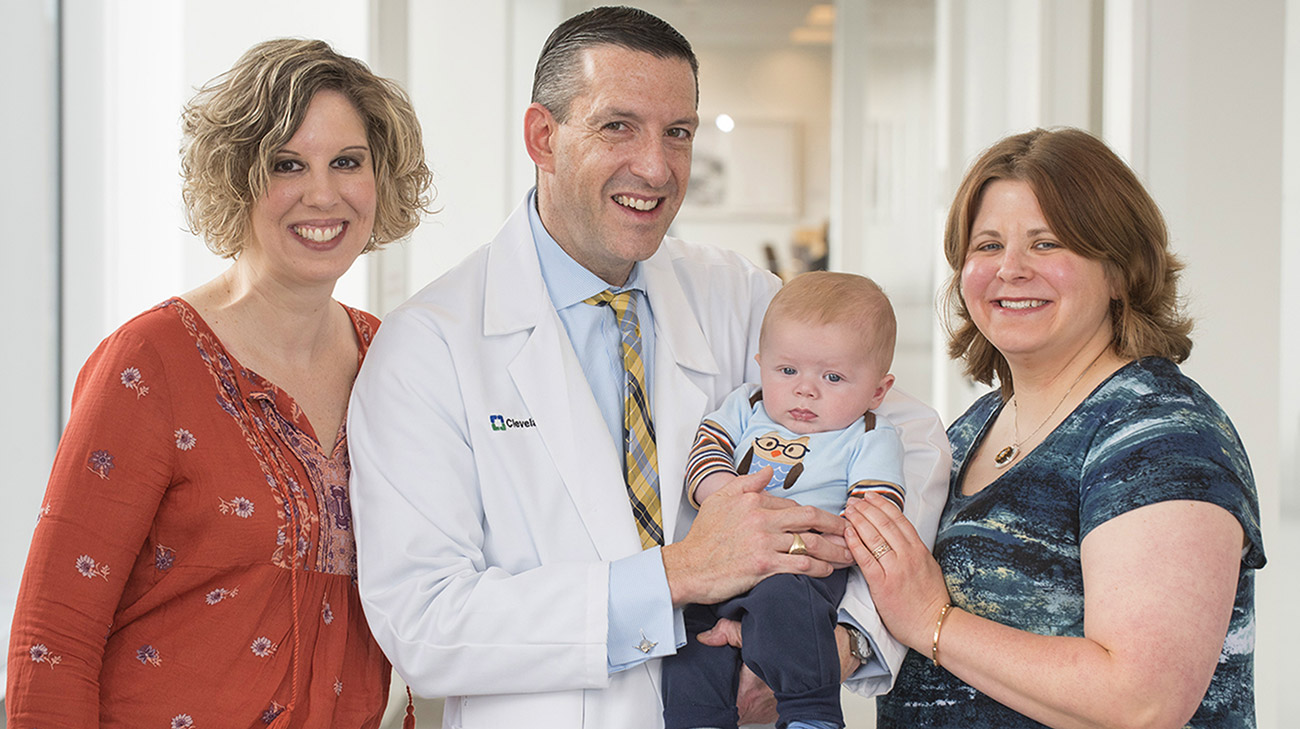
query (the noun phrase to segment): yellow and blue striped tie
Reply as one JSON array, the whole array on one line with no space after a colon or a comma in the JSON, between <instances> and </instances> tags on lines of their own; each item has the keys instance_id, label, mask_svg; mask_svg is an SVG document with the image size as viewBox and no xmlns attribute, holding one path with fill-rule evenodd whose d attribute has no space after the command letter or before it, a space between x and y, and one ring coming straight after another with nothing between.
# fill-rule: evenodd
<instances>
[{"instance_id":1,"label":"yellow and blue striped tie","mask_svg":"<svg viewBox=\"0 0 1300 729\"><path fill-rule=\"evenodd\" d=\"M645 369L642 354L642 342L635 301L630 290L615 294L608 289L585 300L588 304L610 307L616 316L622 340L621 348L625 372L624 405L625 481L643 549L664 544L663 534L655 433L645 386Z\"/></svg>"}]
</instances>

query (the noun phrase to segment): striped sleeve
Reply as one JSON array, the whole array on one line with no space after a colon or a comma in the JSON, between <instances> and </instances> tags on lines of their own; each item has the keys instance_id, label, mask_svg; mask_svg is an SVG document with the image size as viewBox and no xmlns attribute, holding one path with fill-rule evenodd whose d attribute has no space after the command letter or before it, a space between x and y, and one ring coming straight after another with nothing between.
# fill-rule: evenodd
<instances>
[{"instance_id":1,"label":"striped sleeve","mask_svg":"<svg viewBox=\"0 0 1300 729\"><path fill-rule=\"evenodd\" d=\"M735 443L726 430L714 421L705 419L701 424L688 457L686 475L689 498L692 505L699 508L695 495L698 487L705 478L715 473L727 473L735 475L734 460Z\"/></svg>"},{"instance_id":2,"label":"striped sleeve","mask_svg":"<svg viewBox=\"0 0 1300 729\"><path fill-rule=\"evenodd\" d=\"M875 493L887 499L901 510L904 508L904 487L895 484L875 481L860 481L850 486L849 498L860 498L869 493Z\"/></svg>"},{"instance_id":3,"label":"striped sleeve","mask_svg":"<svg viewBox=\"0 0 1300 729\"><path fill-rule=\"evenodd\" d=\"M906 491L904 484L903 462L905 453L901 438L896 429L887 419L875 417L867 431L860 434L856 447L848 463L849 498L860 498L869 493L879 494L903 510Z\"/></svg>"}]
</instances>

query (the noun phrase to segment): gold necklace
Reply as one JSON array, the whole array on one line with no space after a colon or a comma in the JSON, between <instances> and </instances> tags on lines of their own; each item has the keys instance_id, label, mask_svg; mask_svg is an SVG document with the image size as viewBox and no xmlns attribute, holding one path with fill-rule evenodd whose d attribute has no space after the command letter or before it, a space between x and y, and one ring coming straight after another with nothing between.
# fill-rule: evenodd
<instances>
[{"instance_id":1,"label":"gold necklace","mask_svg":"<svg viewBox=\"0 0 1300 729\"><path fill-rule=\"evenodd\" d=\"M997 468L1003 468L1015 461L1020 452L1020 445L1034 437L1052 418L1064 403L1074 388L1084 377L1107 350L1103 349L1090 363L1071 384L1059 401L1039 425L1024 439L1019 438L1018 423L1018 407L1016 395L1012 397L1014 439L1012 443L999 450L994 457L994 463Z\"/></svg>"}]
</instances>

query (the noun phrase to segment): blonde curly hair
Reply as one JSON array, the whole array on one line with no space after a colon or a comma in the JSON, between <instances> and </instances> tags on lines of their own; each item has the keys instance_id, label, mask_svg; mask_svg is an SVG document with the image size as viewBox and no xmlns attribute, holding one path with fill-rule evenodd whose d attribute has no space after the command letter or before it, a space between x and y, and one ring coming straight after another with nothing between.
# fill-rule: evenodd
<instances>
[{"instance_id":1,"label":"blonde curly hair","mask_svg":"<svg viewBox=\"0 0 1300 729\"><path fill-rule=\"evenodd\" d=\"M182 116L181 164L185 213L191 231L203 237L211 251L230 259L240 254L250 234L250 215L254 202L266 194L273 157L296 133L316 92L327 89L340 92L352 102L365 126L374 166L377 200L375 219L367 252L406 236L418 225L421 213L429 212L431 174L425 162L420 125L407 95L395 82L374 75L364 63L336 52L320 40L276 39L253 46L227 71L201 88L185 107Z\"/></svg>"}]
</instances>

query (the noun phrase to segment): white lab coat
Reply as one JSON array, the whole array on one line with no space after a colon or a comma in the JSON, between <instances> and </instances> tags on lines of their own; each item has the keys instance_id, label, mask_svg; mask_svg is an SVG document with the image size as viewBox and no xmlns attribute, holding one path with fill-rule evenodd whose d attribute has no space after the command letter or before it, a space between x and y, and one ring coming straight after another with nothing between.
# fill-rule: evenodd
<instances>
[{"instance_id":1,"label":"white lab coat","mask_svg":"<svg viewBox=\"0 0 1300 729\"><path fill-rule=\"evenodd\" d=\"M394 311L382 324L354 387L349 419L353 506L361 599L375 637L404 679L422 696L447 696L444 727L521 727L659 729L662 725L658 659L612 675L607 670L608 563L641 550L622 477L621 446L614 444L543 283L525 208L521 205L491 242ZM683 494L684 464L699 420L740 383L757 376L753 360L761 317L779 281L733 254L668 238L642 269L656 325L653 395L665 535L684 536L694 513ZM932 539L946 491L949 463L946 437L934 411L903 395L881 411L901 426L908 449L908 504L924 515L920 527ZM858 574L843 605L872 632L894 674L905 650L882 629ZM892 684L892 677L867 691L878 692Z\"/></svg>"}]
</instances>

